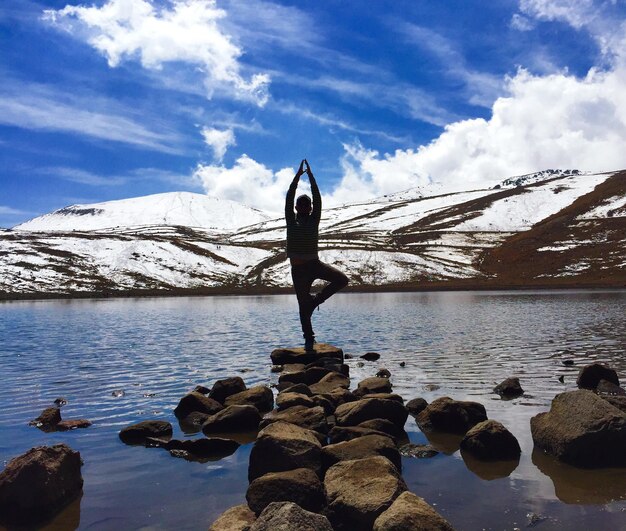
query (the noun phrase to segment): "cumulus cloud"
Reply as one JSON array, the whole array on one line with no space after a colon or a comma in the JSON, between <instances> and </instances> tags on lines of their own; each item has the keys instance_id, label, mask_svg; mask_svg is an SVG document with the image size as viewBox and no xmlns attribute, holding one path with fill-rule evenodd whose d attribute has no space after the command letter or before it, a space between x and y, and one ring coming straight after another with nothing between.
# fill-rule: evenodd
<instances>
[{"instance_id":1,"label":"cumulus cloud","mask_svg":"<svg viewBox=\"0 0 626 531\"><path fill-rule=\"evenodd\" d=\"M235 135L232 129L221 130L213 128L204 127L201 131L206 144L212 148L215 160L221 162L228 148L232 146L236 145Z\"/></svg>"},{"instance_id":2,"label":"cumulus cloud","mask_svg":"<svg viewBox=\"0 0 626 531\"><path fill-rule=\"evenodd\" d=\"M260 72L247 79L242 75L241 50L221 27L220 22L226 15L225 11L217 7L215 0L178 0L170 3L170 7L157 8L147 0L108 0L102 7L68 6L60 10L45 10L44 18L58 25L69 32L83 38L107 59L109 66L116 67L124 60L138 58L144 68L160 70L164 64L176 62L193 65L205 73L205 86L209 98L217 89L241 99L249 99L262 106L268 101L269 76Z\"/></svg>"},{"instance_id":3,"label":"cumulus cloud","mask_svg":"<svg viewBox=\"0 0 626 531\"><path fill-rule=\"evenodd\" d=\"M245 154L238 158L232 167L228 168L222 165L198 165L192 176L202 185L208 195L214 196L235 201L276 214L280 213L284 205L284 197L295 173L294 168L284 168L275 172Z\"/></svg>"},{"instance_id":4,"label":"cumulus cloud","mask_svg":"<svg viewBox=\"0 0 626 531\"><path fill-rule=\"evenodd\" d=\"M520 0L520 10L528 15L536 18L540 20L551 21L560 20L566 22L575 28L580 29L595 17L597 10L593 0Z\"/></svg>"}]
</instances>

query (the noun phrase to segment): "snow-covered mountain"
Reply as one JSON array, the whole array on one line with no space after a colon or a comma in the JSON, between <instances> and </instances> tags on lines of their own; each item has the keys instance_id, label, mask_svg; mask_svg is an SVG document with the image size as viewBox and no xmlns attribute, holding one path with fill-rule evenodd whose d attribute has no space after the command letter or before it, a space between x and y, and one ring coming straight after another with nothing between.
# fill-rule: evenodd
<instances>
[{"instance_id":1,"label":"snow-covered mountain","mask_svg":"<svg viewBox=\"0 0 626 531\"><path fill-rule=\"evenodd\" d=\"M172 192L114 201L82 205L73 205L33 219L14 228L18 230L39 231L60 231L117 229L121 227L162 225L176 225L218 230L226 229L231 230L258 223L268 219L267 215L260 211L229 200L223 200L200 194L185 192Z\"/></svg>"},{"instance_id":2,"label":"snow-covered mountain","mask_svg":"<svg viewBox=\"0 0 626 531\"><path fill-rule=\"evenodd\" d=\"M435 184L367 201L324 210L320 230L320 257L348 273L352 287L367 289L410 289L434 287L596 286L626 286L626 171L594 174L549 169L542 173L515 177L481 189L451 191ZM290 270L284 254L284 219L269 219L263 213L229 201L222 201L195 194L175 193L90 205L68 207L0 233L0 296L5 298L43 294L189 292L193 293L269 291L290 286Z\"/></svg>"}]
</instances>

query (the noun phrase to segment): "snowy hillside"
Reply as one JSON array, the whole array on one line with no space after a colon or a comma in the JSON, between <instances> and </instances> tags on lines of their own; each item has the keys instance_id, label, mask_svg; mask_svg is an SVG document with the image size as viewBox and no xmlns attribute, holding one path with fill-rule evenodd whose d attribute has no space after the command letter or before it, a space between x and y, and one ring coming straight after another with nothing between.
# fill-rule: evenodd
<instances>
[{"instance_id":1,"label":"snowy hillside","mask_svg":"<svg viewBox=\"0 0 626 531\"><path fill-rule=\"evenodd\" d=\"M229 200L222 200L204 195L186 192L173 192L115 201L83 205L73 205L33 219L15 227L15 229L33 231L71 231L76 230L85 231L109 229L124 227L159 225L175 225L220 230L227 229L231 230L265 221L269 217L262 212Z\"/></svg>"},{"instance_id":2,"label":"snowy hillside","mask_svg":"<svg viewBox=\"0 0 626 531\"><path fill-rule=\"evenodd\" d=\"M548 170L541 173L511 178L483 189L458 191L435 184L367 201L324 210L320 230L320 258L348 273L353 289L410 289L434 287L595 286L626 286L626 172L585 174L575 171ZM270 291L290 287L290 269L284 253L284 219L269 219L262 213L239 204L190 193L172 193L98 204L70 206L0 233L0 297L7 298L43 294L194 293Z\"/></svg>"}]
</instances>

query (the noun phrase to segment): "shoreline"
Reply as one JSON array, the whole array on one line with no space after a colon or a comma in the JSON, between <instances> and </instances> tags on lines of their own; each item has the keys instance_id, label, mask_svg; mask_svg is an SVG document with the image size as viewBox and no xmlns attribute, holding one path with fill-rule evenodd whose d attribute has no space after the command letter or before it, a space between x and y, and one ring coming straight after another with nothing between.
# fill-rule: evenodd
<instances>
[{"instance_id":1,"label":"shoreline","mask_svg":"<svg viewBox=\"0 0 626 531\"><path fill-rule=\"evenodd\" d=\"M626 281L608 282L604 280L575 281L568 279L558 282L552 280L544 282L522 283L499 282L495 280L479 281L473 279L466 280L442 281L415 283L404 283L347 287L340 293L381 293L414 292L471 291L513 291L554 290L626 290ZM169 290L158 289L150 290L122 290L78 292L63 293L59 292L15 293L0 291L0 302L9 301L61 300L82 299L135 298L223 296L248 296L293 294L293 287L245 286L221 286L212 288L180 288Z\"/></svg>"}]
</instances>

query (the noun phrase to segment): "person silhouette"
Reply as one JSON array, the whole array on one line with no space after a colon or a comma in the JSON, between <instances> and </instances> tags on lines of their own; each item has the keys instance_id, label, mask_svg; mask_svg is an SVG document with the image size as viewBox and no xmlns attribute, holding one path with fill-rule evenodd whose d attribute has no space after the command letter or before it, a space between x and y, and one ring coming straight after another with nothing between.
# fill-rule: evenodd
<instances>
[{"instance_id":1,"label":"person silhouette","mask_svg":"<svg viewBox=\"0 0 626 531\"><path fill-rule=\"evenodd\" d=\"M318 186L307 160L303 159L286 194L285 215L287 234L286 248L291 267L292 279L299 306L299 313L306 350L312 349L315 341L311 320L313 310L349 283L348 277L337 269L320 261L318 255L319 225L321 217L322 203ZM295 214L294 210L294 198L300 178L306 172L310 183L313 200L307 194L300 195L295 202ZM319 293L314 295L310 293L312 285L317 278L329 282Z\"/></svg>"}]
</instances>

